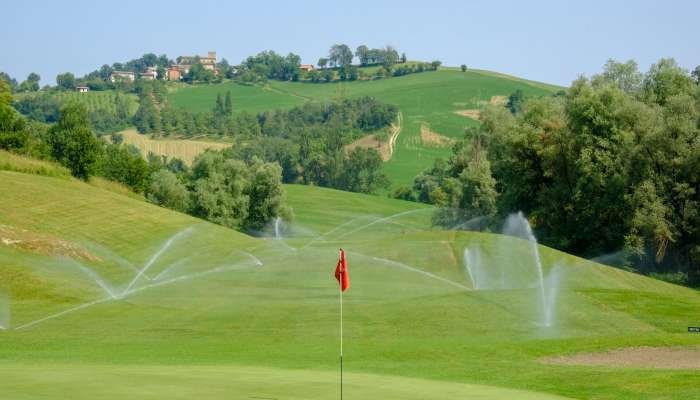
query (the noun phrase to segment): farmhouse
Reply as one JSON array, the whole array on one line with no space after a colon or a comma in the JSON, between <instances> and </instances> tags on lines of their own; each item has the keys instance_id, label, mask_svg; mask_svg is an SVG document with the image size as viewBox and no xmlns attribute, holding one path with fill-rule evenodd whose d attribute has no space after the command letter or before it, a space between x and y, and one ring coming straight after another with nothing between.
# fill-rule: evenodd
<instances>
[{"instance_id":1,"label":"farmhouse","mask_svg":"<svg viewBox=\"0 0 700 400\"><path fill-rule=\"evenodd\" d=\"M300 70L307 72L313 71L316 68L311 64L301 64L299 67Z\"/></svg>"},{"instance_id":2,"label":"farmhouse","mask_svg":"<svg viewBox=\"0 0 700 400\"><path fill-rule=\"evenodd\" d=\"M76 89L77 92L81 93L85 93L89 91L89 87L87 86L77 86Z\"/></svg>"},{"instance_id":3,"label":"farmhouse","mask_svg":"<svg viewBox=\"0 0 700 400\"><path fill-rule=\"evenodd\" d=\"M132 82L135 81L135 73L130 71L113 71L110 76L110 78L109 78L111 82L124 81L128 81Z\"/></svg>"},{"instance_id":4,"label":"farmhouse","mask_svg":"<svg viewBox=\"0 0 700 400\"><path fill-rule=\"evenodd\" d=\"M157 69L154 67L148 67L146 72L142 73L140 73L140 78L142 79L149 80L153 80L157 79Z\"/></svg>"},{"instance_id":5,"label":"farmhouse","mask_svg":"<svg viewBox=\"0 0 700 400\"><path fill-rule=\"evenodd\" d=\"M202 66L205 69L213 71L214 73L218 73L218 69L216 67L216 51L209 51L206 57L202 56L181 56L177 58L178 63L174 66L179 70L181 74L187 74L192 65L198 61Z\"/></svg>"}]
</instances>

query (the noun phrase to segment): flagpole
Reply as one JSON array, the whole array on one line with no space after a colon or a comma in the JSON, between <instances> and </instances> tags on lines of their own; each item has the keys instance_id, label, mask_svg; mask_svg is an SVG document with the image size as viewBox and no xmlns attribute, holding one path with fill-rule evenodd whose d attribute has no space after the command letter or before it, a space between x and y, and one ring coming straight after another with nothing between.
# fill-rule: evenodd
<instances>
[{"instance_id":1,"label":"flagpole","mask_svg":"<svg viewBox=\"0 0 700 400\"><path fill-rule=\"evenodd\" d=\"M343 294L342 285L343 284L339 285L340 311L340 400L344 399L343 398Z\"/></svg>"}]
</instances>

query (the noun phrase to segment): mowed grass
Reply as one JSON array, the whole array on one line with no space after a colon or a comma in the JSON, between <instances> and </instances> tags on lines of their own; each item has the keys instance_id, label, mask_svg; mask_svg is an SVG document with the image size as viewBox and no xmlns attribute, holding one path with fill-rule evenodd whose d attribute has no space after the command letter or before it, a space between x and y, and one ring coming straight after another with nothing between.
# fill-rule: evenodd
<instances>
[{"instance_id":1,"label":"mowed grass","mask_svg":"<svg viewBox=\"0 0 700 400\"><path fill-rule=\"evenodd\" d=\"M392 183L392 188L411 184L417 174L432 166L435 159L449 157L451 150L448 146L437 147L421 140L420 130L422 125L439 134L454 139L462 139L466 127L477 126L479 122L454 113L459 110L479 108L494 96L507 96L520 88L528 97L550 95L560 88L554 86L520 79L486 71L465 71L446 68L438 71L421 73L381 80L323 84L271 81L265 86L246 86L230 83L190 87L173 92L169 97L173 103L195 111L210 110L215 102L216 94L231 90L234 98L233 109L255 112L298 105L306 101L326 101L341 97L373 96L385 102L397 105L404 116L402 128L393 157L385 165L385 170Z\"/></svg>"},{"instance_id":2,"label":"mowed grass","mask_svg":"<svg viewBox=\"0 0 700 400\"><path fill-rule=\"evenodd\" d=\"M697 319L700 297L697 292L594 263L540 246L546 275L559 271L555 324L542 328L528 242L490 233L440 231L429 226L431 207L383 198L304 186L285 186L296 221L283 227L285 238L254 238L76 181L0 171L0 188L5 206L0 209L0 224L71 242L97 256L100 260L75 260L0 244L0 287L11 299L11 330L0 331L0 390L5 398L98 398L239 398L318 399L336 396L338 357L338 292L332 275L339 246L347 250L352 286L344 296L346 397L401 399L485 398L534 399L546 398L645 399L698 398L698 371L564 366L541 363L543 357L631 346L699 345L700 338L685 331ZM464 248L478 244L489 267L504 271L512 285L503 289L474 290L461 258Z\"/></svg>"},{"instance_id":3,"label":"mowed grass","mask_svg":"<svg viewBox=\"0 0 700 400\"><path fill-rule=\"evenodd\" d=\"M208 149L220 150L231 146L231 144L208 141L185 139L153 139L146 135L141 134L132 128L119 132L122 136L125 143L133 145L137 147L145 157L150 153L171 158L179 158L189 165L193 163L196 157Z\"/></svg>"},{"instance_id":4,"label":"mowed grass","mask_svg":"<svg viewBox=\"0 0 700 400\"><path fill-rule=\"evenodd\" d=\"M212 111L217 95L225 96L227 92L231 92L233 106L235 110L256 113L281 108L287 108L304 103L304 99L299 97L280 92L268 86L263 87L239 84L232 82L227 82L222 84L190 86L180 86L169 94L168 100L173 106L185 108L190 111L195 112Z\"/></svg>"}]
</instances>

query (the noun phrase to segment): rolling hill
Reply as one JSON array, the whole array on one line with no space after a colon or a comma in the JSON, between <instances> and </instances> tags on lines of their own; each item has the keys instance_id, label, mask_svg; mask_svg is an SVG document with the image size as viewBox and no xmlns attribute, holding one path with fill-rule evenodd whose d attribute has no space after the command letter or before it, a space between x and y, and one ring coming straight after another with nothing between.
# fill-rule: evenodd
<instances>
[{"instance_id":1,"label":"rolling hill","mask_svg":"<svg viewBox=\"0 0 700 400\"><path fill-rule=\"evenodd\" d=\"M299 105L305 102L330 100L339 96L355 97L362 96L373 96L385 102L397 105L403 117L401 129L396 141L395 151L390 160L385 163L385 170L394 187L411 184L418 173L430 167L437 157L449 157L451 140L462 138L466 126L478 126L478 110L485 104L503 102L507 96L519 89L529 96L539 96L551 94L562 88L486 71L472 70L464 72L456 69L444 68L438 71L428 72L381 80L320 84L293 82L270 81L264 86L248 86L230 82L221 84L184 87L169 93L169 102L193 111L203 111L212 109L216 95L231 91L234 110L256 112Z\"/></svg>"},{"instance_id":2,"label":"rolling hill","mask_svg":"<svg viewBox=\"0 0 700 400\"><path fill-rule=\"evenodd\" d=\"M0 208L0 326L0 392L12 398L105 398L232 398L323 399L337 394L338 294L332 272L340 245L347 251L353 284L345 297L345 381L347 398L423 399L466 398L556 399L567 398L619 399L696 398L700 377L695 370L569 365L548 362L548 358L634 346L700 346L700 338L685 331L697 319L700 293L577 258L521 239L497 234L435 230L430 225L431 208L420 204L306 186L285 186L295 221L277 226L280 235L255 238L57 174L40 175L0 170L0 191L5 207ZM539 286L534 248L542 256L543 286Z\"/></svg>"}]
</instances>

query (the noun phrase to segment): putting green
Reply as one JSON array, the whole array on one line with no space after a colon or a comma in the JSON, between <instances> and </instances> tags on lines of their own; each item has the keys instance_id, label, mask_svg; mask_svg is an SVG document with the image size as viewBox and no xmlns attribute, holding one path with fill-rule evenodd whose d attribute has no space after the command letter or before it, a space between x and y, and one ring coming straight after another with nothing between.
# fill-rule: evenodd
<instances>
[{"instance_id":1,"label":"putting green","mask_svg":"<svg viewBox=\"0 0 700 400\"><path fill-rule=\"evenodd\" d=\"M43 365L0 365L0 391L5 399L64 399L68 397L74 400L113 399L204 399L211 398L242 399L284 399L295 400L331 399L337 397L339 390L337 373L323 371L293 370L240 366L136 366L47 364ZM441 399L459 399L562 400L568 398L541 393L487 386L369 374L345 373L344 378L344 399L420 400Z\"/></svg>"}]
</instances>

